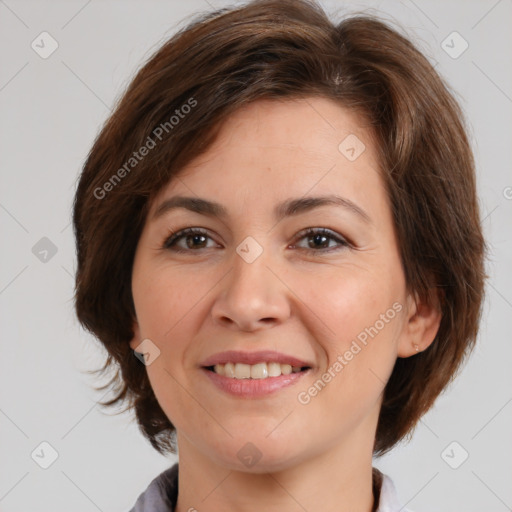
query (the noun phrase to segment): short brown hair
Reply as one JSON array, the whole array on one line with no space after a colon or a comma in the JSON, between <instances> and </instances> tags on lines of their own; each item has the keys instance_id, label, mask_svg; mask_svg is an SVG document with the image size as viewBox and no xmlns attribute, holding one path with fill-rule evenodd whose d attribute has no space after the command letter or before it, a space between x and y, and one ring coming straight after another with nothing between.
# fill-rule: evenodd
<instances>
[{"instance_id":1,"label":"short brown hair","mask_svg":"<svg viewBox=\"0 0 512 512\"><path fill-rule=\"evenodd\" d=\"M395 29L373 17L354 15L334 25L321 7L312 0L255 0L241 7L219 10L196 19L166 42L138 72L95 141L81 173L75 199L73 217L78 259L75 294L77 319L107 348L108 356L101 373L114 364L118 370L108 385L117 393L112 400L100 404L107 407L127 399L129 409L134 408L141 431L159 453L175 452L175 429L156 400L144 367L129 346L135 314L131 288L131 276L134 254L152 199L186 164L209 148L223 123L237 108L260 99L288 99L317 96L331 99L343 107L357 111L369 121L377 141L380 161L389 196L408 290L432 305L434 289L440 290L442 320L434 342L423 352L410 358L398 358L385 389L373 452L381 455L406 436L454 376L476 341L484 290L486 245L480 227L473 158L461 111L450 90L420 51ZM151 145L143 158L135 158L133 153Z\"/></svg>"}]
</instances>

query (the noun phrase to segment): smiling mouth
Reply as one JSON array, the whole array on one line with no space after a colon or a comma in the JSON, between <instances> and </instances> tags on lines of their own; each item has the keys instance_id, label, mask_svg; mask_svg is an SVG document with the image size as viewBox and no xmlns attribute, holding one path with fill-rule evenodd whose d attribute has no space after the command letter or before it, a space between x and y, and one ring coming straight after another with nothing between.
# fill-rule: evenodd
<instances>
[{"instance_id":1,"label":"smiling mouth","mask_svg":"<svg viewBox=\"0 0 512 512\"><path fill-rule=\"evenodd\" d=\"M298 367L287 364L282 364L275 362L263 362L252 365L241 363L228 363L224 364L217 364L213 366L207 366L206 369L221 376L233 379L264 379L297 373L309 370L309 366Z\"/></svg>"}]
</instances>

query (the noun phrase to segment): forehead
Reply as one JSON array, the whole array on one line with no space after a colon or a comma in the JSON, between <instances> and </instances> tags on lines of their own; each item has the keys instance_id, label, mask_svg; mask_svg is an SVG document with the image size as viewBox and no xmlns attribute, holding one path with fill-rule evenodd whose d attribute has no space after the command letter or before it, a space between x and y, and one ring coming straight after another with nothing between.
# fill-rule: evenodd
<instances>
[{"instance_id":1,"label":"forehead","mask_svg":"<svg viewBox=\"0 0 512 512\"><path fill-rule=\"evenodd\" d=\"M376 147L364 117L324 98L313 97L293 100L260 100L240 108L224 123L215 141L206 152L196 158L183 168L160 193L155 203L161 198L179 194L206 196L226 204L241 202L247 207L268 201L277 202L286 197L339 193L358 202L368 203L368 194L378 203L378 196L385 195L378 164Z\"/></svg>"}]
</instances>

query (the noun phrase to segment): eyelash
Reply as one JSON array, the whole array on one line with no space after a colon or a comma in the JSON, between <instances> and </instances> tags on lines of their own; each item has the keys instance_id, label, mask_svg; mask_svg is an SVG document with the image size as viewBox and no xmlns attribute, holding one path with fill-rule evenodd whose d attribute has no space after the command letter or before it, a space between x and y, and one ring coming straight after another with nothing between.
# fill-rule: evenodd
<instances>
[{"instance_id":1,"label":"eyelash","mask_svg":"<svg viewBox=\"0 0 512 512\"><path fill-rule=\"evenodd\" d=\"M297 240L299 240L317 235L323 235L339 243L339 247L314 249L301 249L308 253L321 253L337 251L343 248L352 247L352 245L343 238L327 228L307 228L298 234ZM187 249L177 248L175 244L178 240L187 236L202 235L211 239L207 231L201 228L186 228L174 233L173 233L164 240L162 248L178 253L193 252L199 251L199 249ZM199 248L203 250L208 248Z\"/></svg>"}]
</instances>

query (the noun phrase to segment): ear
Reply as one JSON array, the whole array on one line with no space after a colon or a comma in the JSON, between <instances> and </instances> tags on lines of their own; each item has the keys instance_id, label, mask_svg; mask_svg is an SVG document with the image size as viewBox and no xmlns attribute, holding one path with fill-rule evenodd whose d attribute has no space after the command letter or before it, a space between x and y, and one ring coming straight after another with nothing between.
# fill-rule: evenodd
<instances>
[{"instance_id":1,"label":"ear","mask_svg":"<svg viewBox=\"0 0 512 512\"><path fill-rule=\"evenodd\" d=\"M134 333L132 339L131 339L129 344L132 350L137 350L135 349L139 346L142 341L142 339L140 335L140 328L138 323L137 320L135 320L132 328Z\"/></svg>"},{"instance_id":2,"label":"ear","mask_svg":"<svg viewBox=\"0 0 512 512\"><path fill-rule=\"evenodd\" d=\"M398 357L406 358L414 355L427 349L432 343L437 335L442 317L439 295L441 293L438 288L434 288L433 292L432 306L420 300L417 294L409 295L407 299L407 317L403 332L399 342L398 351Z\"/></svg>"}]
</instances>

